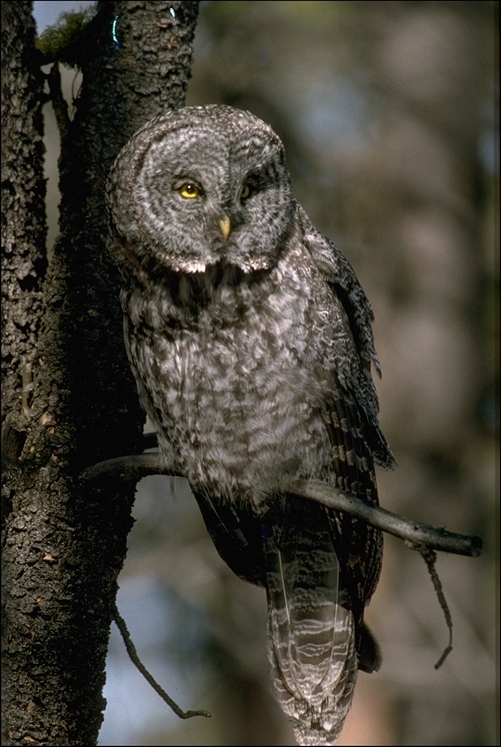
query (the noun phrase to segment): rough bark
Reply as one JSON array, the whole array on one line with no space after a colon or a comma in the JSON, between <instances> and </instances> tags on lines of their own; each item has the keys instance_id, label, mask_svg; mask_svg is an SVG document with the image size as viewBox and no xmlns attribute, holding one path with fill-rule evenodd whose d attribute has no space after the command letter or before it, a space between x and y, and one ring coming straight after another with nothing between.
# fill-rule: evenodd
<instances>
[{"instance_id":1,"label":"rough bark","mask_svg":"<svg viewBox=\"0 0 501 747\"><path fill-rule=\"evenodd\" d=\"M46 267L45 250L46 225L45 221L43 167L42 115L40 98L43 82L41 71L36 67L34 45L35 27L31 12L31 3L1 3L2 37L2 297L2 423L7 413L18 416L17 427L22 428L22 377L24 369L26 380L35 356L42 306L40 291Z\"/></svg>"},{"instance_id":2,"label":"rough bark","mask_svg":"<svg viewBox=\"0 0 501 747\"><path fill-rule=\"evenodd\" d=\"M60 231L43 287L41 330L30 331L28 342L33 352L33 396L26 422L26 440L22 454L9 454L4 496L8 507L3 539L4 689L3 744L33 743L56 745L95 744L102 719L106 653L119 572L125 556L135 483L101 485L98 490L79 480L81 470L97 461L141 450L142 415L123 347L118 274L106 251L107 229L103 197L106 174L119 149L139 125L165 108L182 106L188 81L198 2L101 2L80 46L83 81L73 121L65 121L64 106L58 106L63 138L60 163L61 210ZM19 90L8 90L6 96L12 100L30 95L37 73L30 53L34 37L29 3L1 3L8 7L7 31L12 37L12 56L18 67L29 69ZM6 366L7 416L16 419L21 408L19 364ZM25 175L36 162L25 149L19 156L23 190L29 185ZM37 291L42 278L43 265L35 252L29 255ZM12 321L9 344L13 350L26 332ZM15 270L7 278L6 295L13 294ZM14 244L9 211L7 248ZM40 168L34 193L40 195ZM8 315L18 307L9 303Z\"/></svg>"}]
</instances>

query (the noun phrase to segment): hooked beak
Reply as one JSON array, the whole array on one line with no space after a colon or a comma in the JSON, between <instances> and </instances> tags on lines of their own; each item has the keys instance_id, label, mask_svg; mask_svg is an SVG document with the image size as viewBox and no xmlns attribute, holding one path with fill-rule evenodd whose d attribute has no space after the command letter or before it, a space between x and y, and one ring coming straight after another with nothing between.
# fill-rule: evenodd
<instances>
[{"instance_id":1,"label":"hooked beak","mask_svg":"<svg viewBox=\"0 0 501 747\"><path fill-rule=\"evenodd\" d=\"M231 225L230 220L226 214L225 215L224 213L223 218L220 219L219 224L222 234L225 240L227 240L230 234L231 230Z\"/></svg>"}]
</instances>

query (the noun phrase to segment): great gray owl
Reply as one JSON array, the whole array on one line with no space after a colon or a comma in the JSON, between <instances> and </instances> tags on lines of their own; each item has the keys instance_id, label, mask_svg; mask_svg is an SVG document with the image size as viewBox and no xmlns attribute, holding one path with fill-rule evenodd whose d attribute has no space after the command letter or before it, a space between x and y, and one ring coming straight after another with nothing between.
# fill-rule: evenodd
<instances>
[{"instance_id":1,"label":"great gray owl","mask_svg":"<svg viewBox=\"0 0 501 747\"><path fill-rule=\"evenodd\" d=\"M123 276L122 302L127 352L143 405L155 427L164 466L187 477L217 551L238 576L265 587L267 593L269 656L275 693L282 709L291 721L299 744L333 744L339 734L352 699L357 670L373 671L379 667L379 649L363 620L364 607L375 590L381 568L382 538L379 531L350 516L286 493L286 481L292 477L313 478L377 503L374 462L390 468L395 462L377 421L378 402L370 371L371 362L380 371L371 332L372 309L348 261L313 225L293 197L282 142L269 126L248 112L217 104L169 111L144 125L121 151L111 171L107 193L113 236L111 249Z\"/></svg>"}]
</instances>

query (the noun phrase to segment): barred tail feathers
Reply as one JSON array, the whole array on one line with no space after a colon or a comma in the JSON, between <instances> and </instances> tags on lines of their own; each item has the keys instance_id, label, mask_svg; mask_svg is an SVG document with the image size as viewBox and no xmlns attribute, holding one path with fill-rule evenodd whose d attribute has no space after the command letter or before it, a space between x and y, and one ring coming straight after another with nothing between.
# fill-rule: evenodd
<instances>
[{"instance_id":1,"label":"barred tail feathers","mask_svg":"<svg viewBox=\"0 0 501 747\"><path fill-rule=\"evenodd\" d=\"M298 744L334 744L341 730L352 700L357 673L357 657L355 649L355 624L352 612L347 609L345 595L339 585L339 565L323 509L315 506L312 510L293 511L292 518L285 513L282 521L265 531L264 538L268 604L268 651L275 694L282 709L292 723Z\"/></svg>"}]
</instances>

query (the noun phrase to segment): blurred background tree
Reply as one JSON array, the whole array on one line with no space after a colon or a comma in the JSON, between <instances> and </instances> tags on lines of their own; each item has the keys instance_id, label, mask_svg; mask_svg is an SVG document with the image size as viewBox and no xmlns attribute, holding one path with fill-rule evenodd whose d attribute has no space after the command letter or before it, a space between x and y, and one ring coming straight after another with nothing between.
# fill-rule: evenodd
<instances>
[{"instance_id":1,"label":"blurred background tree","mask_svg":"<svg viewBox=\"0 0 501 747\"><path fill-rule=\"evenodd\" d=\"M284 140L295 194L317 227L338 244L353 266L375 309L375 338L385 377L378 383L382 425L400 465L394 473L378 473L381 503L392 511L459 532L482 535L486 548L478 560L441 554L437 565L454 622L454 650L438 672L433 666L448 641L446 627L423 561L395 538L386 536L382 579L366 617L383 647L383 667L377 675L360 674L353 707L338 744L481 745L498 743L496 712L496 551L498 542L496 509L497 279L497 73L498 4L493 2L226 2L201 2L193 72L186 104L224 103L250 110L271 124ZM102 745L251 745L292 744L292 734L271 693L266 655L266 608L264 592L234 577L217 555L183 480L152 476L139 485L127 564L121 576L118 602L144 662L183 708L210 708L213 718L181 721L169 713L127 659L119 636L112 636L106 694L109 701L100 741ZM66 9L67 3L35 3L35 13L48 5Z\"/></svg>"}]
</instances>

